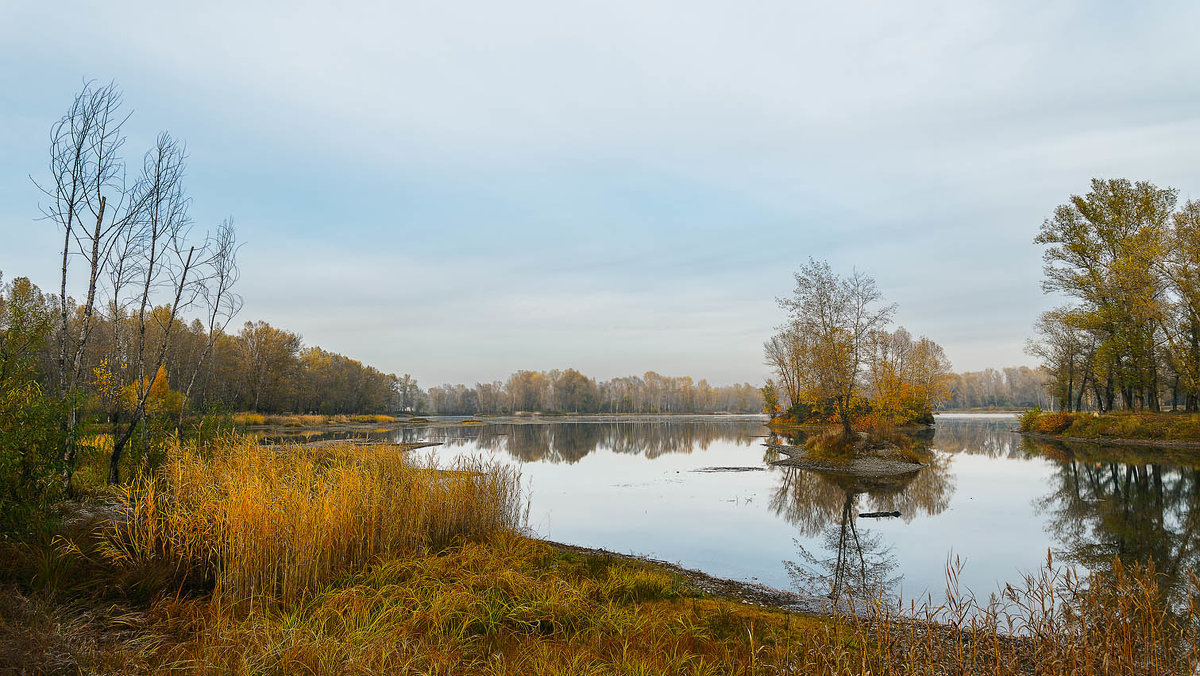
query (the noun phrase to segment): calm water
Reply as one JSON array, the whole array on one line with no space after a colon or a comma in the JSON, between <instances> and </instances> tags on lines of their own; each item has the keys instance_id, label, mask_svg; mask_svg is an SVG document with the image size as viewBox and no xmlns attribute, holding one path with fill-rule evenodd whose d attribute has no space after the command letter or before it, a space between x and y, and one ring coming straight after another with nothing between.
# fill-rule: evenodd
<instances>
[{"instance_id":1,"label":"calm water","mask_svg":"<svg viewBox=\"0 0 1200 676\"><path fill-rule=\"evenodd\" d=\"M1153 560L1161 571L1178 572L1200 559L1200 469L1179 461L1163 464L1162 454L1034 442L1013 434L1014 415L942 415L927 439L936 457L931 466L902 480L873 481L771 466L766 427L755 417L623 421L453 425L395 432L396 439L445 441L428 452L443 460L479 454L519 466L531 502L530 527L546 539L664 559L721 576L807 592L828 592L832 580L852 588L882 582L906 599L943 594L947 561L956 556L964 562L961 583L983 597L1045 564L1048 549L1063 563L1104 566L1118 553L1123 559ZM859 513L900 511L899 518L862 518Z\"/></svg>"}]
</instances>

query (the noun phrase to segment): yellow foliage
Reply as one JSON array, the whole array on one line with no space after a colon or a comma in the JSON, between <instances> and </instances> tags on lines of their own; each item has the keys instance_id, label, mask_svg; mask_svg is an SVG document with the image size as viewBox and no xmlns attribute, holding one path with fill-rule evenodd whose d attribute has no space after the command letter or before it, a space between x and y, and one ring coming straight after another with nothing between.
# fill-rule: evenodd
<instances>
[{"instance_id":1,"label":"yellow foliage","mask_svg":"<svg viewBox=\"0 0 1200 676\"><path fill-rule=\"evenodd\" d=\"M147 385L147 378L137 379L133 382L119 389L117 399L122 408L127 411L133 411L144 393L145 397L145 416L150 417L170 411L177 411L181 405L183 400L182 393L171 390L168 383L167 371L165 366L160 366L152 381Z\"/></svg>"}]
</instances>

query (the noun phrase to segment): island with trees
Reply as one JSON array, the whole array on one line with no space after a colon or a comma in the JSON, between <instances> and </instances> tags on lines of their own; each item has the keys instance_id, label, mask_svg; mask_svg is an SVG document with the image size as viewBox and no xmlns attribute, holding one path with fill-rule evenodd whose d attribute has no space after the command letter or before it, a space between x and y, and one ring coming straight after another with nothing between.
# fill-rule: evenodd
<instances>
[{"instance_id":1,"label":"island with trees","mask_svg":"<svg viewBox=\"0 0 1200 676\"><path fill-rule=\"evenodd\" d=\"M896 306L884 303L873 279L857 270L847 277L834 273L827 262L811 260L795 274L796 285L791 297L779 298L779 305L788 312L787 321L765 345L766 359L776 376L763 387L764 406L773 430L833 428L797 444L776 446L791 456L788 462L810 467L865 473L904 473L918 470L927 458L911 441L896 433L932 425L934 409L949 397L950 364L941 347L926 337L915 339L902 327L888 331Z\"/></svg>"}]
</instances>

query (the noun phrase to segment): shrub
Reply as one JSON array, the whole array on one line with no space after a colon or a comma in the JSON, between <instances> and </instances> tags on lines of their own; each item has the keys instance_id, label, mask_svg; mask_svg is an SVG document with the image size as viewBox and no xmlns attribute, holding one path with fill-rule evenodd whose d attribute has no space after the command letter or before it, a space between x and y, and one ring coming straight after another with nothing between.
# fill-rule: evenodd
<instances>
[{"instance_id":1,"label":"shrub","mask_svg":"<svg viewBox=\"0 0 1200 676\"><path fill-rule=\"evenodd\" d=\"M1064 412L1056 412L1044 414L1037 420L1036 429L1038 433L1055 435L1060 434L1070 427L1074 420L1074 415Z\"/></svg>"},{"instance_id":2,"label":"shrub","mask_svg":"<svg viewBox=\"0 0 1200 676\"><path fill-rule=\"evenodd\" d=\"M1032 432L1036 431L1038 419L1044 414L1042 410L1038 405L1028 409L1019 416L1019 429L1023 432Z\"/></svg>"},{"instance_id":3,"label":"shrub","mask_svg":"<svg viewBox=\"0 0 1200 676\"><path fill-rule=\"evenodd\" d=\"M60 455L64 437L60 422L65 414L64 406L60 402L45 396L36 382L29 382L10 388L0 387L0 530L18 526L39 513L59 496L61 487L60 474L62 467Z\"/></svg>"}]
</instances>

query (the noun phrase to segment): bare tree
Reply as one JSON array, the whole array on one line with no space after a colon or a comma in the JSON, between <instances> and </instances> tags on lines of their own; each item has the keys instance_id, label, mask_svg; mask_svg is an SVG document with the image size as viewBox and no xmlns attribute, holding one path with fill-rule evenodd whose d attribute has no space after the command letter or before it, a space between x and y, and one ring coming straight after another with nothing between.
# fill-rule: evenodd
<instances>
[{"instance_id":1,"label":"bare tree","mask_svg":"<svg viewBox=\"0 0 1200 676\"><path fill-rule=\"evenodd\" d=\"M158 136L155 147L146 153L143 165L143 175L136 189L137 198L142 205L136 260L139 285L137 303L137 345L134 351L134 404L127 420L114 428L114 443L109 465L108 483L117 484L120 479L120 459L135 430L144 419L153 381L165 361L176 321L181 311L192 304L200 293L198 284L189 277L198 261L195 247L187 243L191 223L188 214L189 200L182 185L187 151L165 131ZM146 337L148 324L152 321L159 322L162 337L155 356L148 353ZM164 314L151 312L154 308L153 297L159 290L167 290L172 296Z\"/></svg>"},{"instance_id":2,"label":"bare tree","mask_svg":"<svg viewBox=\"0 0 1200 676\"><path fill-rule=\"evenodd\" d=\"M118 236L139 215L142 205L137 196L127 187L124 163L118 154L125 141L121 129L128 116L121 113L122 95L112 82L102 87L88 81L67 112L51 129L49 181L33 182L50 200L42 208L43 216L63 229L63 244L59 296L57 384L60 395L72 402L64 427L65 446L62 451L64 487L69 489L75 458L74 434L78 408L75 402L83 368L83 358L95 324L95 307L99 284L111 261ZM81 257L85 262L88 280L85 299L77 326L71 326L71 311L75 309L67 292L72 256Z\"/></svg>"},{"instance_id":3,"label":"bare tree","mask_svg":"<svg viewBox=\"0 0 1200 676\"><path fill-rule=\"evenodd\" d=\"M210 237L205 247L206 258L201 262L207 273L198 281L205 309L207 336L205 344L185 389L179 412L178 428L182 429L184 417L190 396L203 363L213 351L217 339L242 307L242 298L232 290L241 275L236 258L240 246L237 242L232 218L227 218L218 226L215 234Z\"/></svg>"}]
</instances>

